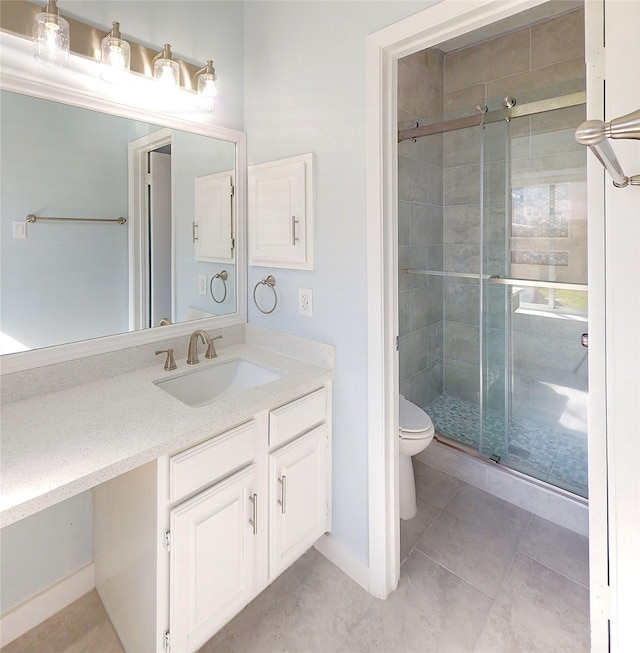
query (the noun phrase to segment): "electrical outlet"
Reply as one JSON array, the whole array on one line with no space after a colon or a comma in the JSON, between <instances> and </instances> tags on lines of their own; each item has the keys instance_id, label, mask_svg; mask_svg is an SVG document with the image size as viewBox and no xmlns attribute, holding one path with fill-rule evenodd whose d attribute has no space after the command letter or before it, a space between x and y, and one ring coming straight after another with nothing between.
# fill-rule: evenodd
<instances>
[{"instance_id":1,"label":"electrical outlet","mask_svg":"<svg viewBox=\"0 0 640 653\"><path fill-rule=\"evenodd\" d=\"M306 317L312 317L313 313L312 302L312 290L308 289L298 289L299 307L299 314Z\"/></svg>"},{"instance_id":2,"label":"electrical outlet","mask_svg":"<svg viewBox=\"0 0 640 653\"><path fill-rule=\"evenodd\" d=\"M205 275L199 275L199 294L202 295L206 295L207 293L207 276Z\"/></svg>"}]
</instances>

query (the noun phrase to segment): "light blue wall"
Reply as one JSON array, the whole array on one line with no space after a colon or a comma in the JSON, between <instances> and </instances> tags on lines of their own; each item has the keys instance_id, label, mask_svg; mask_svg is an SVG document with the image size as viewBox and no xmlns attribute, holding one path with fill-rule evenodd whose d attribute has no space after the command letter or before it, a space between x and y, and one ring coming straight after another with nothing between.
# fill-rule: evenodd
<instances>
[{"instance_id":1,"label":"light blue wall","mask_svg":"<svg viewBox=\"0 0 640 653\"><path fill-rule=\"evenodd\" d=\"M44 588L93 560L93 505L91 492L85 492L2 529L1 534L2 538L0 552L0 577L2 581L2 590L0 594L0 610L1 614Z\"/></svg>"},{"instance_id":2,"label":"light blue wall","mask_svg":"<svg viewBox=\"0 0 640 653\"><path fill-rule=\"evenodd\" d=\"M367 329L366 230L365 45L367 35L434 4L427 0L418 2L389 1L373 2L247 2L245 10L245 129L247 133L249 164L256 164L309 152L315 153L316 271L310 272L253 267L249 269L249 290L270 272L276 277L279 300L276 312L265 317L249 302L249 322L333 344L336 348L336 374L333 422L333 535L363 561L368 562ZM310 288L313 292L313 318L300 317L297 311L297 288Z\"/></svg>"}]
</instances>

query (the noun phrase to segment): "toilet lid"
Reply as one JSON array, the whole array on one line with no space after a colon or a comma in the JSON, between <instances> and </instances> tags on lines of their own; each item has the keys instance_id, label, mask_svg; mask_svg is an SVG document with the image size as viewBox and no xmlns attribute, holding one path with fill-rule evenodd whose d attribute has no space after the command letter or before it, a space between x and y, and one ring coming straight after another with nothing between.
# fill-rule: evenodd
<instances>
[{"instance_id":1,"label":"toilet lid","mask_svg":"<svg viewBox=\"0 0 640 653\"><path fill-rule=\"evenodd\" d=\"M401 395L399 405L399 424L400 430L404 431L407 437L411 437L410 433L422 433L433 427L432 421L428 414L411 402L407 400Z\"/></svg>"}]
</instances>

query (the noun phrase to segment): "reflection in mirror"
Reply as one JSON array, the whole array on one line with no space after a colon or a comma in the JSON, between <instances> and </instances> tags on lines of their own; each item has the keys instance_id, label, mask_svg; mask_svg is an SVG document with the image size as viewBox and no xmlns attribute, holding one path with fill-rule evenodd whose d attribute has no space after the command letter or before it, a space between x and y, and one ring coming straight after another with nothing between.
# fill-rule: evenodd
<instances>
[{"instance_id":1,"label":"reflection in mirror","mask_svg":"<svg viewBox=\"0 0 640 653\"><path fill-rule=\"evenodd\" d=\"M236 312L235 217L233 190L235 179L235 143L52 102L2 90L0 171L2 180L0 192L2 230L1 253L0 353L15 352L121 333L165 323L230 314ZM25 221L28 214L49 217L90 218L94 221ZM125 225L94 219L126 217ZM226 271L225 289L221 285L220 272Z\"/></svg>"}]
</instances>

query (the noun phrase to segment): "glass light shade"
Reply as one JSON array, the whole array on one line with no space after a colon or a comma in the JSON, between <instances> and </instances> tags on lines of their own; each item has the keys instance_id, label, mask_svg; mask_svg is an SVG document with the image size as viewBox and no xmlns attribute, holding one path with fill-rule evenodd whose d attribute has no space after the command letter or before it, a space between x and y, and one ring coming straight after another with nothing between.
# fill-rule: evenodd
<instances>
[{"instance_id":1,"label":"glass light shade","mask_svg":"<svg viewBox=\"0 0 640 653\"><path fill-rule=\"evenodd\" d=\"M215 101L217 95L216 76L212 61L208 60L206 66L197 73L198 81L197 87L198 99L198 109L205 111L214 111Z\"/></svg>"},{"instance_id":2,"label":"glass light shade","mask_svg":"<svg viewBox=\"0 0 640 653\"><path fill-rule=\"evenodd\" d=\"M45 11L36 14L34 21L34 56L36 60L47 65L62 67L68 66L69 46L69 23L56 13ZM54 3L50 3L51 7L56 8Z\"/></svg>"},{"instance_id":3,"label":"glass light shade","mask_svg":"<svg viewBox=\"0 0 640 653\"><path fill-rule=\"evenodd\" d=\"M213 99L217 97L216 76L214 75L206 75L204 74L199 76L198 81L198 94L203 98L209 98Z\"/></svg>"},{"instance_id":4,"label":"glass light shade","mask_svg":"<svg viewBox=\"0 0 640 653\"><path fill-rule=\"evenodd\" d=\"M177 87L179 84L179 64L173 60L165 59L158 59L154 64L154 79L160 83L169 87Z\"/></svg>"},{"instance_id":5,"label":"glass light shade","mask_svg":"<svg viewBox=\"0 0 640 653\"><path fill-rule=\"evenodd\" d=\"M163 51L154 57L154 66L153 75L155 80L166 87L170 88L179 86L180 78L179 62L174 61L169 44L165 44Z\"/></svg>"},{"instance_id":6,"label":"glass light shade","mask_svg":"<svg viewBox=\"0 0 640 653\"><path fill-rule=\"evenodd\" d=\"M128 42L122 39L119 29L119 24L114 21L112 31L101 41L101 53L102 67L101 78L105 81L117 84L126 80L130 69L130 46Z\"/></svg>"}]
</instances>

